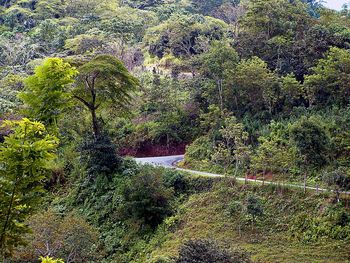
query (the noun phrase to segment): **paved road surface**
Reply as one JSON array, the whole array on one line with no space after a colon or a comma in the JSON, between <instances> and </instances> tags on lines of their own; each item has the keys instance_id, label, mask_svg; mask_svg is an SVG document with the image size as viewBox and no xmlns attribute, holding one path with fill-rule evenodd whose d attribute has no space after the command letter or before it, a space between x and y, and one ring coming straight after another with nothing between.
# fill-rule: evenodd
<instances>
[{"instance_id":1,"label":"paved road surface","mask_svg":"<svg viewBox=\"0 0 350 263\"><path fill-rule=\"evenodd\" d=\"M139 158L135 158L136 162L140 164L147 164L169 168L175 169L181 171L187 172L193 174L204 176L213 177L224 177L224 175L205 172L197 171L176 167L176 164L184 159L184 155L178 155L174 156L155 157ZM255 182L253 183L263 184L282 185L280 183L258 180L242 178L236 178L236 180L240 181ZM291 187L296 188L302 188L303 190L304 186L303 185L289 184L282 184L283 186ZM327 189L313 187L305 187L309 190L320 191L330 191ZM340 192L343 194L350 195L350 192Z\"/></svg>"},{"instance_id":2,"label":"paved road surface","mask_svg":"<svg viewBox=\"0 0 350 263\"><path fill-rule=\"evenodd\" d=\"M184 155L178 155L174 156L156 157L139 158L135 158L136 162L140 164L149 164L157 166L160 166L168 168L174 168L176 164L184 159Z\"/></svg>"}]
</instances>

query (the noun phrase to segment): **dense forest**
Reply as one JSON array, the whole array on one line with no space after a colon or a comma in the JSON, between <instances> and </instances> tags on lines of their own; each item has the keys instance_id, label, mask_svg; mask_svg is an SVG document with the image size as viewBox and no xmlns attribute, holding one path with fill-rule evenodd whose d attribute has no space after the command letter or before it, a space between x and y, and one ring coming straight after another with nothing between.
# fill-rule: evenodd
<instances>
[{"instance_id":1,"label":"dense forest","mask_svg":"<svg viewBox=\"0 0 350 263\"><path fill-rule=\"evenodd\" d=\"M350 10L346 4L341 11L326 9L319 0L0 0L0 261L5 263L110 263L165 263L350 262ZM180 155L185 157L174 169L139 164L134 158ZM222 175L215 177L195 176L191 171L199 171Z\"/></svg>"}]
</instances>

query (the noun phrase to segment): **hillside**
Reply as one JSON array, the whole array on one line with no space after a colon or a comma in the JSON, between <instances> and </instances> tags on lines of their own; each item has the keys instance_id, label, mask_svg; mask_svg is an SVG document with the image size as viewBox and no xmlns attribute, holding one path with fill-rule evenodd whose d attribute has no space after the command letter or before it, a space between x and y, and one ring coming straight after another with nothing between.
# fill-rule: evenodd
<instances>
[{"instance_id":1,"label":"hillside","mask_svg":"<svg viewBox=\"0 0 350 263\"><path fill-rule=\"evenodd\" d=\"M343 192L350 191L350 13L348 4L338 11L327 8L318 0L16 0L0 0L0 261L15 263L111 263L138 262L163 263L350 262L350 221L349 196ZM132 158L183 155L184 159L179 165L185 169L222 174L220 178L199 177L194 174L137 164ZM264 184L250 182L246 186L242 178L262 180ZM311 187L326 190L316 192Z\"/></svg>"}]
</instances>

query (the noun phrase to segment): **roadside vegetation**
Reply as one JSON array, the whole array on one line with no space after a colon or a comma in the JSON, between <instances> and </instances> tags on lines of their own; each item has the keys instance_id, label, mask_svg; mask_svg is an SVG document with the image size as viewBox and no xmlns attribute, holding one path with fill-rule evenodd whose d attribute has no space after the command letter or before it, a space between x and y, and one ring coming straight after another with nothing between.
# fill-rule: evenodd
<instances>
[{"instance_id":1,"label":"roadside vegetation","mask_svg":"<svg viewBox=\"0 0 350 263\"><path fill-rule=\"evenodd\" d=\"M0 262L84 263L96 262L139 263L322 262L348 262L350 258L350 224L349 195L343 193L350 190L350 50L350 12L347 4L339 11L326 9L319 0L101 0L0 0ZM185 159L180 165L185 168L223 174L224 178L208 178L164 168L137 165L132 157L166 156L185 153ZM264 185L240 182L237 177L276 182ZM325 188L330 191L307 191L307 186ZM305 188L290 188L287 184L297 184Z\"/></svg>"}]
</instances>

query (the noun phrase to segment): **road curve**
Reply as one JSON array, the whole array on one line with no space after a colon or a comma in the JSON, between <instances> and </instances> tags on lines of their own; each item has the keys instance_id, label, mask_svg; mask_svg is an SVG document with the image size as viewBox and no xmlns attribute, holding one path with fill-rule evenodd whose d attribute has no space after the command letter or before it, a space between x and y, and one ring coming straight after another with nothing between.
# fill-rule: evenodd
<instances>
[{"instance_id":1,"label":"road curve","mask_svg":"<svg viewBox=\"0 0 350 263\"><path fill-rule=\"evenodd\" d=\"M184 159L184 155L174 155L174 156L154 157L139 158L135 158L136 162L143 165L148 164L156 166L160 166L168 168L176 168L176 164Z\"/></svg>"},{"instance_id":2,"label":"road curve","mask_svg":"<svg viewBox=\"0 0 350 263\"><path fill-rule=\"evenodd\" d=\"M171 168L177 170L186 172L197 175L211 177L224 177L224 175L198 171L180 168L175 165L184 159L184 155L175 155L173 156L154 157L140 158L135 158L135 161L139 164L145 165L146 164L168 168ZM236 181L252 182L263 185L279 185L288 187L304 189L303 185L292 184L288 184L277 182L266 181L236 177ZM306 189L311 190L323 192L331 190L321 188L311 187L306 187ZM340 192L343 194L350 195L350 192Z\"/></svg>"}]
</instances>

